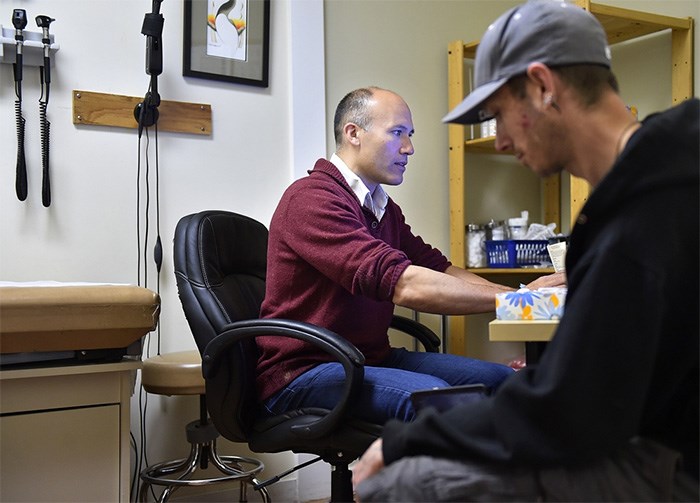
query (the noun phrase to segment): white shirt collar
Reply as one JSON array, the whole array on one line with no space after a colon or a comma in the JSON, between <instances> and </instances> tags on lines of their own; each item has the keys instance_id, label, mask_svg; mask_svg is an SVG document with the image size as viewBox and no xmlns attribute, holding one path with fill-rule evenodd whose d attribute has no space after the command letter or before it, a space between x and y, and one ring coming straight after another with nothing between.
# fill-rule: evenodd
<instances>
[{"instance_id":1,"label":"white shirt collar","mask_svg":"<svg viewBox=\"0 0 700 503\"><path fill-rule=\"evenodd\" d=\"M335 153L330 157L330 162L334 164L343 176L353 192L366 208L370 209L379 221L383 217L388 201L388 196L380 184L377 186L373 194L370 194L369 190L359 176L351 170L343 160Z\"/></svg>"}]
</instances>

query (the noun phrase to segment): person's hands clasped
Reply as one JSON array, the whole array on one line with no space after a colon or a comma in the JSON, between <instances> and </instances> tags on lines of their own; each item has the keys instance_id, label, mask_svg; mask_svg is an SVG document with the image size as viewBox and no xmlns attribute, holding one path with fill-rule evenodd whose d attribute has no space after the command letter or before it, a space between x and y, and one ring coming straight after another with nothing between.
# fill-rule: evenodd
<instances>
[{"instance_id":1,"label":"person's hands clasped","mask_svg":"<svg viewBox=\"0 0 700 503\"><path fill-rule=\"evenodd\" d=\"M527 284L527 288L531 290L535 290L539 288L548 287L566 287L566 274L563 272L555 273L539 277Z\"/></svg>"},{"instance_id":2,"label":"person's hands clasped","mask_svg":"<svg viewBox=\"0 0 700 503\"><path fill-rule=\"evenodd\" d=\"M372 443L352 469L353 473L352 478L353 486L356 487L363 481L379 472L385 466L384 463L382 448L382 439L380 437Z\"/></svg>"}]
</instances>

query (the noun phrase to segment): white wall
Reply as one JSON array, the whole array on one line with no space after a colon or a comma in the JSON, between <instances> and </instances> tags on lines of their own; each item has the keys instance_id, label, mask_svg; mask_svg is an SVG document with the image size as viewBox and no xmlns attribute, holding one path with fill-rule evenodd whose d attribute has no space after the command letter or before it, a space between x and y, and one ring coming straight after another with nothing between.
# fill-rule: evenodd
<instances>
[{"instance_id":1,"label":"white wall","mask_svg":"<svg viewBox=\"0 0 700 503\"><path fill-rule=\"evenodd\" d=\"M25 68L24 93L24 113L27 120L27 150L29 177L29 198L19 203L14 194L15 149L16 145L13 115L14 98L11 65L2 65L0 114L3 118L0 198L2 241L0 248L0 277L6 280L40 279L127 282L136 282L136 162L138 156L136 130L72 125L71 90L78 89L143 97L149 81L144 71L145 37L139 33L145 12L150 10L149 0L29 0L22 2L0 0L0 13L5 13L9 24L11 10L19 5L27 10L32 28L34 14L45 13L57 19L50 27L60 47L56 57L48 116L51 123L51 160L53 203L47 210L40 202L40 157L37 108L39 90L37 69ZM275 4L272 16L270 88L265 89L182 76L182 2L164 0L162 7L165 23L163 35L164 70L158 82L162 99L208 103L212 105L213 135L203 136L159 132L159 148L161 183L161 232L165 249L164 273L162 277L164 349L173 350L192 346L175 294L171 261L172 234L177 220L186 213L207 208L229 208L268 222L279 196L291 180L289 22L289 9L286 3Z\"/></svg>"},{"instance_id":2,"label":"white wall","mask_svg":"<svg viewBox=\"0 0 700 503\"><path fill-rule=\"evenodd\" d=\"M40 92L37 68L25 68L23 86L29 197L20 203L14 192L16 139L15 135L13 74L11 65L0 64L0 152L0 281L44 280L137 283L136 215L137 137L135 129L72 125L72 89L143 97L150 81L144 70L145 38L140 32L145 13L151 10L151 0L0 0L0 23L10 27L13 8L25 8L29 19L27 31L39 31L33 18L42 13L55 19L50 29L61 49L56 53L48 113L51 124L51 162L53 201L49 209L41 206L41 167L37 103ZM160 284L162 308L160 324L162 352L195 348L179 304L172 269L172 235L179 217L201 209L222 208L245 213L267 224L282 192L295 176L294 160L306 165L310 150L325 156L322 12L322 0L271 3L270 85L267 89L182 76L183 1L166 0L162 3L164 63L158 86L162 99L212 104L213 135L203 136L158 132L161 200L160 224L165 256ZM198 416L195 398L163 398L150 396L148 413L150 462L186 455L184 425ZM277 473L294 461L287 456L266 456L266 475ZM304 110L316 119L301 126L292 114L292 110ZM292 72L292 59L299 60L308 57L296 66L307 70ZM156 289L155 273L150 269L148 287ZM138 440L138 417L133 414L133 429ZM309 22L293 24L291 19L304 16ZM135 413L139 409L138 392L133 401ZM241 449L225 444L223 452ZM155 148L151 131L151 155Z\"/></svg>"},{"instance_id":3,"label":"white wall","mask_svg":"<svg viewBox=\"0 0 700 503\"><path fill-rule=\"evenodd\" d=\"M182 77L182 1L164 0L164 71L159 80L161 97L166 100L210 103L213 110L213 135L208 137L160 132L161 202L161 232L165 250L161 289L163 305L161 328L163 352L195 347L181 311L172 274L171 241L176 221L185 214L207 208L226 208L253 216L267 224L282 190L296 177L303 175L315 158L333 150L329 116L344 93L358 86L374 84L394 89L406 98L414 113L416 149L403 186L389 189L404 209L416 232L444 250L448 250L447 128L439 121L447 110L446 45L452 39L477 40L488 23L517 1L501 0L272 0L270 82L268 89ZM137 142L135 130L72 125L71 92L76 89L143 97L149 81L144 71L145 38L140 32L144 14L150 10L151 0L0 0L0 24L11 27L11 9L26 8L30 19L28 29L35 30L34 16L46 13L57 20L50 26L59 45L49 106L53 202L48 210L41 205L37 103L39 92L37 69L25 69L24 89L30 198L20 203L14 195L15 150L14 97L11 65L0 64L0 280L27 281L36 279L136 283L136 178ZM197 415L196 399L149 397L149 461L185 455L184 425ZM645 70L642 78L626 77L622 87L636 103L649 99L648 88L666 89L665 70L648 66L645 44L642 51L624 48L624 73ZM700 4L695 0L614 0L611 4L671 15L700 17ZM288 456L262 456L273 475L291 462ZM302 499L316 498L326 482L303 480L307 493L299 493ZM657 101L639 103L642 113L657 106ZM227 453L241 450L225 442L222 450ZM696 36L696 76L700 52ZM135 416L132 427L138 436L138 421Z\"/></svg>"}]
</instances>

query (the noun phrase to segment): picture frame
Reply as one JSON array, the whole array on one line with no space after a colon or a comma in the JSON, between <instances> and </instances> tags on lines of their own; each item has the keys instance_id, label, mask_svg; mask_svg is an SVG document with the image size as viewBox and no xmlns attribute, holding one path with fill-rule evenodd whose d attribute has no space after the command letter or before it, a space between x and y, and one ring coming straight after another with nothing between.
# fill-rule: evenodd
<instances>
[{"instance_id":1,"label":"picture frame","mask_svg":"<svg viewBox=\"0 0 700 503\"><path fill-rule=\"evenodd\" d=\"M270 0L184 0L183 76L237 83L259 87L269 87L269 46Z\"/></svg>"}]
</instances>

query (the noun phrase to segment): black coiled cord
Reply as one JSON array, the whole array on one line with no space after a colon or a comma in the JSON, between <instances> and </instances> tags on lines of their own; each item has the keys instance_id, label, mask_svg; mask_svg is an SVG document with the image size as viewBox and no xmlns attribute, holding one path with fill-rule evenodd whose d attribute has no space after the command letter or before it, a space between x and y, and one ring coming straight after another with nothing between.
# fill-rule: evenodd
<instances>
[{"instance_id":1,"label":"black coiled cord","mask_svg":"<svg viewBox=\"0 0 700 503\"><path fill-rule=\"evenodd\" d=\"M48 92L47 94L47 101L39 101L39 107L42 160L42 203L44 207L49 207L51 203L50 174L49 173L49 150L50 128L50 123L47 118Z\"/></svg>"},{"instance_id":2,"label":"black coiled cord","mask_svg":"<svg viewBox=\"0 0 700 503\"><path fill-rule=\"evenodd\" d=\"M15 111L17 135L17 153L16 176L16 193L19 200L22 201L26 200L28 191L27 176L24 144L25 136L25 127L26 121L22 115L21 104L21 100L18 98L15 102Z\"/></svg>"}]
</instances>

